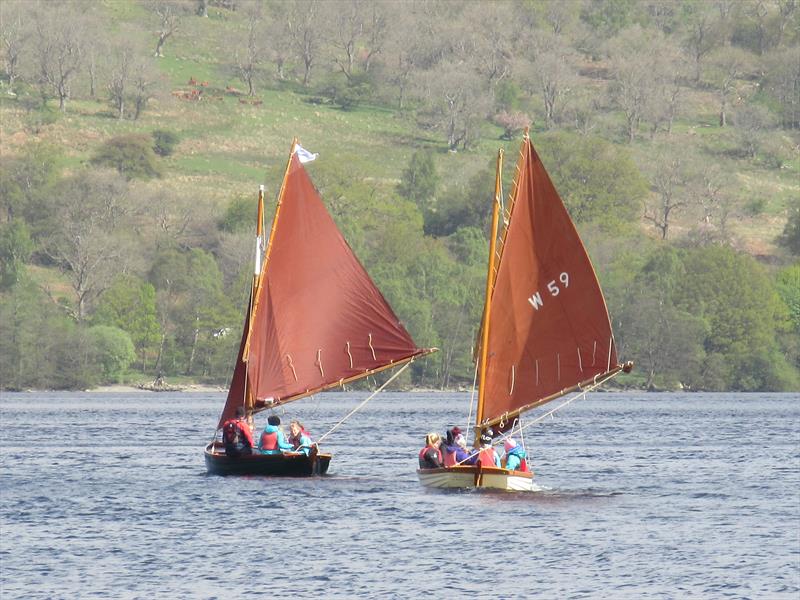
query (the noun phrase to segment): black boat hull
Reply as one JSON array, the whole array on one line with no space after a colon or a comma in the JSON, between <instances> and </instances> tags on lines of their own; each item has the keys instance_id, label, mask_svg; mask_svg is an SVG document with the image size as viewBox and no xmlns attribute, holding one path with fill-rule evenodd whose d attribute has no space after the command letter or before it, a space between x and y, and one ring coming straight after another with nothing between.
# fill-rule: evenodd
<instances>
[{"instance_id":1,"label":"black boat hull","mask_svg":"<svg viewBox=\"0 0 800 600\"><path fill-rule=\"evenodd\" d=\"M225 476L230 475L248 475L282 477L308 477L326 474L332 455L320 453L313 451L308 455L301 453L261 454L257 453L238 457L227 456L221 445L217 443L213 443L206 446L204 454L208 474Z\"/></svg>"}]
</instances>

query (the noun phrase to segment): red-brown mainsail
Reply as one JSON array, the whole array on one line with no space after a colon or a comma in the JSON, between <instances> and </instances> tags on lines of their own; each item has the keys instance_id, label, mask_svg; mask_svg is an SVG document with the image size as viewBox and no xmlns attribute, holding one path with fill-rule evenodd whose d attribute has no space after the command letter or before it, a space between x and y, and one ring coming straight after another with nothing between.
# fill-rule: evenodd
<instances>
[{"instance_id":1,"label":"red-brown mainsail","mask_svg":"<svg viewBox=\"0 0 800 600\"><path fill-rule=\"evenodd\" d=\"M620 370L608 312L595 272L581 240L564 206L527 134L521 148L509 207L508 224L500 239L497 264L489 270L495 274L488 297L484 325L488 331L486 352L482 353L481 379L476 426L492 426L501 430L508 428L519 414L593 381Z\"/></svg>"}]
</instances>

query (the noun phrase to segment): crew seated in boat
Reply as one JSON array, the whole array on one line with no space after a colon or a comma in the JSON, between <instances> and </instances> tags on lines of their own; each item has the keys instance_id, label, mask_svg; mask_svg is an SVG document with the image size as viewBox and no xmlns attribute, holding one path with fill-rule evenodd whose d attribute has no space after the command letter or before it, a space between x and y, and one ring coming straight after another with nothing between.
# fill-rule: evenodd
<instances>
[{"instance_id":1,"label":"crew seated in boat","mask_svg":"<svg viewBox=\"0 0 800 600\"><path fill-rule=\"evenodd\" d=\"M459 464L474 464L476 457L471 457L466 448L466 441L459 428L455 427L446 432L446 440L443 446L442 451L443 462L445 467L450 467Z\"/></svg>"},{"instance_id":2,"label":"crew seated in boat","mask_svg":"<svg viewBox=\"0 0 800 600\"><path fill-rule=\"evenodd\" d=\"M310 435L299 421L293 420L290 424L290 435L288 440L294 450L308 455L313 445L313 443Z\"/></svg>"},{"instance_id":3,"label":"crew seated in boat","mask_svg":"<svg viewBox=\"0 0 800 600\"><path fill-rule=\"evenodd\" d=\"M222 428L222 437L226 455L233 457L252 454L254 443L251 429L249 424L246 419L246 409L241 406L236 408L235 418L229 419L224 422Z\"/></svg>"},{"instance_id":4,"label":"crew seated in boat","mask_svg":"<svg viewBox=\"0 0 800 600\"><path fill-rule=\"evenodd\" d=\"M278 454L284 451L290 451L294 448L286 439L284 434L280 427L280 418L275 415L268 416L268 422L263 431L260 437L258 447L259 451L263 454Z\"/></svg>"},{"instance_id":5,"label":"crew seated in boat","mask_svg":"<svg viewBox=\"0 0 800 600\"><path fill-rule=\"evenodd\" d=\"M480 436L480 448L477 457L477 462L486 467L491 467L493 466L500 467L501 465L500 457L492 445L493 437L493 432L491 428L488 428L483 430Z\"/></svg>"},{"instance_id":6,"label":"crew seated in boat","mask_svg":"<svg viewBox=\"0 0 800 600\"><path fill-rule=\"evenodd\" d=\"M528 470L526 459L526 453L522 446L517 444L513 438L507 438L504 443L505 454L502 460L503 465L506 469L527 472Z\"/></svg>"},{"instance_id":7,"label":"crew seated in boat","mask_svg":"<svg viewBox=\"0 0 800 600\"><path fill-rule=\"evenodd\" d=\"M440 449L441 443L441 436L437 433L433 432L426 435L425 441L426 445L419 453L419 468L423 469L438 468L443 467L443 463L442 454Z\"/></svg>"}]
</instances>

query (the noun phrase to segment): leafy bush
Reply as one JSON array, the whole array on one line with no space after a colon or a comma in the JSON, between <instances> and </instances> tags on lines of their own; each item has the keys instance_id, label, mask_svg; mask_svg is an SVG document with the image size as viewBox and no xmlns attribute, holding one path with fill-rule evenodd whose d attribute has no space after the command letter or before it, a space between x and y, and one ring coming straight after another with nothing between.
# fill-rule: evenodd
<instances>
[{"instance_id":1,"label":"leafy bush","mask_svg":"<svg viewBox=\"0 0 800 600\"><path fill-rule=\"evenodd\" d=\"M150 140L145 134L129 134L113 138L102 145L91 162L96 165L108 166L114 168L127 179L147 179L161 176L161 170L159 165Z\"/></svg>"},{"instance_id":2,"label":"leafy bush","mask_svg":"<svg viewBox=\"0 0 800 600\"><path fill-rule=\"evenodd\" d=\"M237 233L254 231L255 223L257 219L255 203L251 197L241 197L231 200L224 214L219 222L219 226L220 230L230 233Z\"/></svg>"},{"instance_id":3,"label":"leafy bush","mask_svg":"<svg viewBox=\"0 0 800 600\"><path fill-rule=\"evenodd\" d=\"M793 254L800 256L800 206L796 206L791 210L782 234L778 239L778 243L786 248Z\"/></svg>"},{"instance_id":4,"label":"leafy bush","mask_svg":"<svg viewBox=\"0 0 800 600\"><path fill-rule=\"evenodd\" d=\"M175 133L167 130L155 130L152 134L154 142L153 149L156 154L163 157L170 156L173 152L175 147L180 140L179 136Z\"/></svg>"},{"instance_id":5,"label":"leafy bush","mask_svg":"<svg viewBox=\"0 0 800 600\"><path fill-rule=\"evenodd\" d=\"M102 371L101 382L118 382L121 376L135 359L135 351L133 343L128 333L118 328L104 325L90 327L87 333L97 360L97 365Z\"/></svg>"}]
</instances>

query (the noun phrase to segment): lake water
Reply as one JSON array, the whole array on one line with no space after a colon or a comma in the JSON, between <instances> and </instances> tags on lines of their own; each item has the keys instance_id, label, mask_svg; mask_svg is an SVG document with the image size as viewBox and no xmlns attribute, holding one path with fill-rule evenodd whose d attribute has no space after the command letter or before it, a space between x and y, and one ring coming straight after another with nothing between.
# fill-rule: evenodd
<instances>
[{"instance_id":1,"label":"lake water","mask_svg":"<svg viewBox=\"0 0 800 600\"><path fill-rule=\"evenodd\" d=\"M335 454L328 477L313 479L223 478L207 475L201 448L211 438L224 394L170 394L28 393L1 396L0 549L0 595L3 599L100 598L264 598L289 594L310 598L798 598L800 594L800 400L797 395L743 394L593 394L526 430L526 441L541 492L527 493L432 491L421 488L414 471L425 431L466 424L469 394L387 393L375 399L334 434L325 448ZM298 415L317 437L366 396L358 393L330 393L289 405L283 421Z\"/></svg>"}]
</instances>

